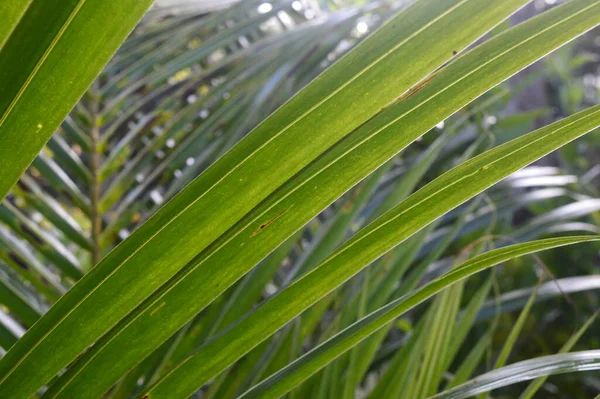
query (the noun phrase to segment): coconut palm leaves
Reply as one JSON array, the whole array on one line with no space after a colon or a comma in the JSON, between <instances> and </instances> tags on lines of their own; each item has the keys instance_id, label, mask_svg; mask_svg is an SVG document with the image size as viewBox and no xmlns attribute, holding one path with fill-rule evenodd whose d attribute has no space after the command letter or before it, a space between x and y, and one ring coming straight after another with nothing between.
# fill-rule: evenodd
<instances>
[{"instance_id":1,"label":"coconut palm leaves","mask_svg":"<svg viewBox=\"0 0 600 399\"><path fill-rule=\"evenodd\" d=\"M377 28L392 9L382 4L325 15L301 2L249 0L207 16L189 14L148 20L137 29L71 113L0 208L0 256L5 264L1 297L9 313L29 330L19 340L7 330L3 345L12 347L0 362L0 394L26 398L45 386L44 397L102 396L185 397L208 383L207 397L272 395L352 397L371 366L379 360L394 319L448 286L396 357L390 359L403 372L377 389L383 392L414 392L415 398L436 394L460 347L441 334L425 340L423 331L451 329L462 343L484 305L491 283L460 313L465 278L484 268L535 251L592 240L588 235L509 245L501 239L493 242L501 248L483 253L443 274L444 264L457 264L455 243L475 232L489 234L517 207L569 195L558 171L532 169L481 197L473 198L510 174L600 125L600 112L596 106L494 148L493 135L484 117L488 109L501 107L512 91L504 87L490 90L537 59L600 23L600 2L574 0L497 35L474 48L467 48L523 5L525 1L422 0L399 12L363 42L365 30ZM566 205L529 221L514 234L521 239L547 234L557 222L581 217L599 210L597 200L580 196L562 202ZM471 377L492 329L457 373L457 383ZM431 172L440 173L456 161L461 164L420 188ZM415 291L437 263L439 278ZM253 311L253 305L265 297L265 285L278 294ZM474 242L474 256L493 241ZM313 350L294 362L307 342ZM333 321L326 329L318 324L325 316ZM441 134L431 128L446 120ZM579 223L570 230L594 230ZM422 138L425 150L410 144ZM516 202L508 193L524 193Z\"/></svg>"}]
</instances>

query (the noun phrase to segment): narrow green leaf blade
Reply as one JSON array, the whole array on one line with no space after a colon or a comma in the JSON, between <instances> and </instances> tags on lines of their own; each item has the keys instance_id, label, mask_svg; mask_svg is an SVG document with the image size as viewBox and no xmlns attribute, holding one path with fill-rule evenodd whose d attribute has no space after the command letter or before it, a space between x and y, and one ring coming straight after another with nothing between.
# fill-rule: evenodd
<instances>
[{"instance_id":1,"label":"narrow green leaf blade","mask_svg":"<svg viewBox=\"0 0 600 399\"><path fill-rule=\"evenodd\" d=\"M593 323L596 319L600 313L600 311L598 311L587 320L569 339L561 348L559 354L568 353L581 337ZM537 391L544 383L548 378L545 376L535 380L531 382L523 392L519 398L520 399L531 399Z\"/></svg>"},{"instance_id":2,"label":"narrow green leaf blade","mask_svg":"<svg viewBox=\"0 0 600 399\"><path fill-rule=\"evenodd\" d=\"M323 344L316 348L285 368L254 387L243 395L243 399L256 398L277 398L314 373L329 362L408 310L419 304L448 287L476 273L503 262L524 255L561 246L585 242L600 240L597 236L576 236L542 240L519 244L490 251L471 259L413 293L400 298L383 307L357 322Z\"/></svg>"},{"instance_id":3,"label":"narrow green leaf blade","mask_svg":"<svg viewBox=\"0 0 600 399\"><path fill-rule=\"evenodd\" d=\"M8 7L8 14L2 14L0 41L7 35L11 25L15 25L0 51L0 159L0 201L4 197L94 79L145 12L152 1L117 0L109 1L64 0L58 3L44 0L34 0L23 13L27 1L3 2L2 12Z\"/></svg>"},{"instance_id":4,"label":"narrow green leaf blade","mask_svg":"<svg viewBox=\"0 0 600 399\"><path fill-rule=\"evenodd\" d=\"M538 293L537 287L531 295L525 306L522 310L512 328L498 356L494 365L494 368L499 368L504 366L509 357L511 352L514 347L531 309L534 303Z\"/></svg>"},{"instance_id":5,"label":"narrow green leaf blade","mask_svg":"<svg viewBox=\"0 0 600 399\"><path fill-rule=\"evenodd\" d=\"M14 0L12 1L5 1L0 4L0 14L2 17L2 24L0 24L0 51L1 49L18 23L22 16L26 11L32 0Z\"/></svg>"}]
</instances>

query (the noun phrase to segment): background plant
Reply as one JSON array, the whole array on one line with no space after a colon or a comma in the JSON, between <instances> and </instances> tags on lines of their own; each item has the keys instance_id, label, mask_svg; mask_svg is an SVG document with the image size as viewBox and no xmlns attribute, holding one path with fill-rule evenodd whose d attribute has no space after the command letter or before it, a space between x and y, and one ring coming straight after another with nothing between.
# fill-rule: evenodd
<instances>
[{"instance_id":1,"label":"background plant","mask_svg":"<svg viewBox=\"0 0 600 399\"><path fill-rule=\"evenodd\" d=\"M500 256L507 245L570 232L597 233L598 198L587 168L571 150L579 141L561 149L559 166L532 165L479 195L483 189L510 173L598 125L594 108L535 133L546 138L532 154L515 155L527 141L509 142L535 127L536 118L566 117L595 102L573 94L557 94L559 115L550 106L515 112L515 99L540 81L569 92L575 68L594 60L584 55L569 63L565 51L579 52L574 45L551 56L545 67L491 89L499 83L553 49L597 24L598 2L574 0L513 30L501 21L525 2L433 1L420 1L261 124L274 111L406 5L370 3L351 9L329 4L319 8L314 2L248 1L208 15L191 10L167 17L168 9L152 9L57 131L0 207L0 253L2 268L2 347L6 350L88 271L105 258L26 335L0 364L3 380L0 391L18 397L33 393L70 363L68 370L49 384L45 397L90 395L178 397L194 393L214 398L288 393L292 397L427 397L456 386L485 371L544 354L597 347L594 337L598 282L594 243L553 251L551 257L515 257L589 238L561 239L523 244ZM378 316L403 310L405 296L440 276L452 277L471 264L491 266L501 260L508 262L496 271L462 280L435 297L428 306L415 307L394 323L378 325ZM580 373L559 381L566 395L588 395L599 383L593 374ZM595 351L542 360L557 372L582 362L598 363ZM340 271L355 261L357 273L348 271L335 282L336 269L326 265L347 247L355 256L339 264ZM468 166L425 187L438 175L471 158L482 178L469 179ZM403 215L422 196L423 208L388 232L381 229ZM364 341L345 347L344 334L379 327ZM463 56L464 48L495 26L484 45ZM456 183L468 195L446 198L443 189ZM231 329L226 330L267 298L274 298ZM507 141L507 149L472 157ZM511 162L488 169L503 156ZM457 395L467 395L473 385L466 384ZM31 379L23 385L17 376L27 374ZM375 230L381 235L358 241ZM231 147L258 125L239 146ZM465 18L478 24L456 25ZM382 142L368 139L375 131ZM402 236L403 225L414 226ZM539 381L525 395L539 389Z\"/></svg>"}]
</instances>

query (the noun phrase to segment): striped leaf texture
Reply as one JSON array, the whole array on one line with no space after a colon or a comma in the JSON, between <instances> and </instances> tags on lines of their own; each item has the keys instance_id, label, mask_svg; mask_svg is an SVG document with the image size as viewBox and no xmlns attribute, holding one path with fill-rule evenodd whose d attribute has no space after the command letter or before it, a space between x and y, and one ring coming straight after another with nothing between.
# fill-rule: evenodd
<instances>
[{"instance_id":1,"label":"striped leaf texture","mask_svg":"<svg viewBox=\"0 0 600 399\"><path fill-rule=\"evenodd\" d=\"M598 248L600 193L576 170L535 162L600 127L600 105L570 107L559 118L550 107L514 113L514 101L539 81L566 76L554 67L520 72L541 59L557 61L570 42L600 24L600 0L571 0L514 24L527 0L429 0L357 3L299 0L248 0L236 2L156 2L110 60L150 2L66 1L63 9L52 2L18 0L0 7L0 80L10 82L0 94L0 193L7 196L0 206L0 398L88 398L390 398L467 397L510 386L524 368L532 366L525 398L543 389L548 375L598 367L597 353L584 346L598 314L580 298L596 296L600 284L590 262ZM557 311L572 322L562 342L550 342L534 359L524 360L517 350L545 319L540 305L557 302ZM29 36L22 32L43 19L47 27ZM565 257L578 263L565 272ZM31 57L16 63L20 51Z\"/></svg>"}]
</instances>

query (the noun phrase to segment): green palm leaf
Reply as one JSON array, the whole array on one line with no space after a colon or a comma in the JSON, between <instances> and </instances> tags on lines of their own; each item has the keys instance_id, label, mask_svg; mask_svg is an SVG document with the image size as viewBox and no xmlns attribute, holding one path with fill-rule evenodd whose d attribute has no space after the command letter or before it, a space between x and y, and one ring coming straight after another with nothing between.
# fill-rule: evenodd
<instances>
[{"instance_id":1,"label":"green palm leaf","mask_svg":"<svg viewBox=\"0 0 600 399\"><path fill-rule=\"evenodd\" d=\"M94 27L113 5L71 1L58 8L34 0L1 5L0 76L12 76L6 92L16 94L20 83L31 81L21 100L4 104L24 115L40 108L55 124L31 140L0 142L12 163L6 192L74 103L73 109L0 206L0 347L0 396L27 397L37 392L44 397L167 397L191 395L200 388L203 397L219 399L288 392L291 398L399 395L426 397L458 385L480 370L487 343L498 340L500 314L522 308L531 291L519 291L485 302L498 272L486 279L456 273L455 265L487 248L501 247L474 259L501 254L516 263L515 247L523 253L596 238L576 236L505 246L561 232L599 232L595 224L600 205L585 179L571 169L535 166L510 174L599 125L597 106L510 141L533 128L535 117L552 118L550 107L514 114L511 102L537 79L556 73L546 68L531 72L519 83L503 81L600 22L599 1L572 0L513 28L506 19L527 1L423 0L393 4L374 2L361 7L343 8L328 1L246 0L206 15L203 8L152 8L89 89L84 90L110 54L106 53L62 83L63 103L51 92L57 84L48 68L62 76L81 61L76 55L61 61L58 55L85 47L84 15ZM524 321L534 302L569 292L592 292L596 286L591 278L583 286L569 277L555 280L566 289L545 284L527 306L500 355L501 360L530 328ZM143 6L118 5L128 23L88 40L91 46L112 46L130 30ZM39 30L24 40L25 27L41 16L54 32ZM519 267L511 269L506 289L518 278L531 285L531 275ZM455 284L434 299L427 312L412 307L448 285ZM55 99L49 108L28 105L34 89L43 94L36 101ZM462 345L471 334L479 343L471 350ZM29 50L15 63L18 45ZM47 60L35 50L53 48ZM38 73L26 66L41 59ZM565 344L569 349L582 333Z\"/></svg>"},{"instance_id":2,"label":"green palm leaf","mask_svg":"<svg viewBox=\"0 0 600 399\"><path fill-rule=\"evenodd\" d=\"M69 1L61 2L60 6L46 1L19 1L2 5L3 26L0 32L0 79L3 89L0 100L0 199L3 199L64 118L139 20L150 4L150 1L134 2L103 2ZM110 21L116 24L114 29L108 32L102 28Z\"/></svg>"},{"instance_id":3,"label":"green palm leaf","mask_svg":"<svg viewBox=\"0 0 600 399\"><path fill-rule=\"evenodd\" d=\"M273 333L296 315L383 254L452 208L532 161L594 128L600 124L600 107L596 107L576 115L491 150L467 162L438 178L361 231L320 265L263 306L251 316L242 321L188 359L159 384L167 387L162 394L178 389L183 393L184 386L177 374L194 375L189 384L203 382L266 338L268 332ZM192 384L191 391L197 387Z\"/></svg>"}]
</instances>

